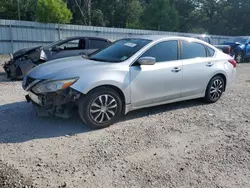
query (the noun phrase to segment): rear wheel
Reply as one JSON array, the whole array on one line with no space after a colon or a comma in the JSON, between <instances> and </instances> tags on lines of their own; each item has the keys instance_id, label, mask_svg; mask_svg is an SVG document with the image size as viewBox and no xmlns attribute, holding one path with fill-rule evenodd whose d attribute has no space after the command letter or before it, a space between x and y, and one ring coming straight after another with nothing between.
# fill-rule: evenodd
<instances>
[{"instance_id":1,"label":"rear wheel","mask_svg":"<svg viewBox=\"0 0 250 188\"><path fill-rule=\"evenodd\" d=\"M83 98L79 100L78 104L79 110L79 114L82 120L90 127L96 129L104 128L109 126L115 122L120 116L122 112L122 101L118 93L114 90L110 88L106 87L101 87L92 91Z\"/></svg>"},{"instance_id":2,"label":"rear wheel","mask_svg":"<svg viewBox=\"0 0 250 188\"><path fill-rule=\"evenodd\" d=\"M221 97L225 89L225 83L222 77L220 76L216 76L212 78L209 83L206 90L205 99L206 102L211 103L217 102Z\"/></svg>"}]
</instances>

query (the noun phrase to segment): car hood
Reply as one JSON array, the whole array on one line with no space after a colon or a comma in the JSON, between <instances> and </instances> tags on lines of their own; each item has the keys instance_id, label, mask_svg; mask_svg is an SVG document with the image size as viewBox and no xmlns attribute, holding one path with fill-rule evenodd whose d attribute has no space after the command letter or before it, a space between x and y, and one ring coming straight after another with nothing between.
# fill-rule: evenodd
<instances>
[{"instance_id":1,"label":"car hood","mask_svg":"<svg viewBox=\"0 0 250 188\"><path fill-rule=\"evenodd\" d=\"M71 77L81 76L84 72L98 69L102 69L110 65L111 65L111 63L107 63L94 61L87 59L85 59L81 56L75 56L77 57L72 57L59 59L50 61L40 65L30 70L28 74L27 75L35 79L63 79Z\"/></svg>"},{"instance_id":2,"label":"car hood","mask_svg":"<svg viewBox=\"0 0 250 188\"><path fill-rule=\"evenodd\" d=\"M35 47L30 47L21 49L17 51L13 54L13 58L15 59L24 55L28 54L28 53L37 49L41 48L41 46L37 46Z\"/></svg>"}]
</instances>

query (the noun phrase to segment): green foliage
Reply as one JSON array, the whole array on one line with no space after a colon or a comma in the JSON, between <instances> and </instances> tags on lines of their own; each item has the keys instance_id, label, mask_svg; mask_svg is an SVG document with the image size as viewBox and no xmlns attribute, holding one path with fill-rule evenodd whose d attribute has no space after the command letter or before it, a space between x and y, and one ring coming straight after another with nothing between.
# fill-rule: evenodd
<instances>
[{"instance_id":1,"label":"green foliage","mask_svg":"<svg viewBox=\"0 0 250 188\"><path fill-rule=\"evenodd\" d=\"M18 20L18 0L1 0L0 7L0 18L5 19L14 19ZM35 19L35 12L36 10L34 5L37 3L37 0L19 0L20 12L20 16L21 20L25 20L34 21Z\"/></svg>"},{"instance_id":2,"label":"green foliage","mask_svg":"<svg viewBox=\"0 0 250 188\"><path fill-rule=\"evenodd\" d=\"M98 26L116 27L142 29L149 29L167 31L192 32L197 33L205 33L221 35L249 35L250 31L250 0L19 0L20 4L20 14L21 20L48 22L57 23L67 23ZM0 0L0 19L18 19L18 0Z\"/></svg>"},{"instance_id":3,"label":"green foliage","mask_svg":"<svg viewBox=\"0 0 250 188\"><path fill-rule=\"evenodd\" d=\"M141 22L145 29L159 30L166 31L178 31L178 20L179 22L178 14L177 10L174 7L170 2L169 0L154 0L145 9L141 18Z\"/></svg>"},{"instance_id":4,"label":"green foliage","mask_svg":"<svg viewBox=\"0 0 250 188\"><path fill-rule=\"evenodd\" d=\"M143 9L141 3L137 0L133 0L128 4L127 15L127 21L126 26L127 28L140 29L142 27L140 22L140 18L143 12Z\"/></svg>"},{"instance_id":5,"label":"green foliage","mask_svg":"<svg viewBox=\"0 0 250 188\"><path fill-rule=\"evenodd\" d=\"M61 0L38 0L37 4L37 8L36 12L37 20L41 22L50 23L59 23L63 24L70 23L70 21L72 18L72 14L70 10L67 7L66 3Z\"/></svg>"}]
</instances>

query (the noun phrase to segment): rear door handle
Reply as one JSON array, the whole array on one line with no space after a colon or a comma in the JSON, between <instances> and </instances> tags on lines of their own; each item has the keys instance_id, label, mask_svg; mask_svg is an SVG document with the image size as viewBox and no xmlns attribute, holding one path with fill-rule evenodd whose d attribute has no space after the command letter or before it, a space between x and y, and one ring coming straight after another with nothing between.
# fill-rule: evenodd
<instances>
[{"instance_id":1,"label":"rear door handle","mask_svg":"<svg viewBox=\"0 0 250 188\"><path fill-rule=\"evenodd\" d=\"M212 62L210 62L205 65L209 67L210 67L214 65Z\"/></svg>"},{"instance_id":2,"label":"rear door handle","mask_svg":"<svg viewBox=\"0 0 250 188\"><path fill-rule=\"evenodd\" d=\"M171 70L173 72L180 72L181 70L181 68L180 67L176 67Z\"/></svg>"}]
</instances>

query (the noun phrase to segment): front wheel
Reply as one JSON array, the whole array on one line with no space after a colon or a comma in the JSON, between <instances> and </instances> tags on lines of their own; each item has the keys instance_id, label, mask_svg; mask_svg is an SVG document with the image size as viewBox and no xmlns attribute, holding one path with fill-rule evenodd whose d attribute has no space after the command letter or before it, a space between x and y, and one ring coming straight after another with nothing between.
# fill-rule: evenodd
<instances>
[{"instance_id":1,"label":"front wheel","mask_svg":"<svg viewBox=\"0 0 250 188\"><path fill-rule=\"evenodd\" d=\"M90 127L96 129L104 128L109 126L112 124L119 118L122 113L122 101L119 95L116 91L111 88L105 87L101 87L92 91L84 97L79 100L78 104L79 114L82 120Z\"/></svg>"},{"instance_id":2,"label":"front wheel","mask_svg":"<svg viewBox=\"0 0 250 188\"><path fill-rule=\"evenodd\" d=\"M238 63L242 63L244 61L243 57L243 53L241 51L239 52L235 55L235 59L237 62Z\"/></svg>"},{"instance_id":3,"label":"front wheel","mask_svg":"<svg viewBox=\"0 0 250 188\"><path fill-rule=\"evenodd\" d=\"M209 103L214 103L218 101L221 97L225 89L225 83L222 77L220 76L216 76L212 78L209 83L207 87L205 97L205 101Z\"/></svg>"}]
</instances>

